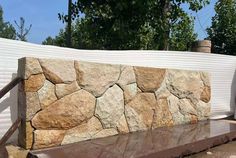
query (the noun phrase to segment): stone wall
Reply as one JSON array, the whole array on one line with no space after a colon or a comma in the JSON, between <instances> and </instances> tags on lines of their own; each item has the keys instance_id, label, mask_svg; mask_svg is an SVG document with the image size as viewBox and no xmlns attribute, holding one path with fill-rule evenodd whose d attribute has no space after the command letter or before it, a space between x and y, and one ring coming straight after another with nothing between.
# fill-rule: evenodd
<instances>
[{"instance_id":1,"label":"stone wall","mask_svg":"<svg viewBox=\"0 0 236 158\"><path fill-rule=\"evenodd\" d=\"M85 140L104 137L132 132L152 129L164 126L170 126L187 123L195 123L200 120L204 120L208 118L210 114L210 104L211 88L208 74L203 72L143 67L105 64L77 61L71 61L51 59L21 58L19 61L18 75L25 79L19 87L18 104L18 113L22 120L19 135L19 142L22 147L29 149L38 149L42 148L62 145Z\"/></svg>"}]
</instances>

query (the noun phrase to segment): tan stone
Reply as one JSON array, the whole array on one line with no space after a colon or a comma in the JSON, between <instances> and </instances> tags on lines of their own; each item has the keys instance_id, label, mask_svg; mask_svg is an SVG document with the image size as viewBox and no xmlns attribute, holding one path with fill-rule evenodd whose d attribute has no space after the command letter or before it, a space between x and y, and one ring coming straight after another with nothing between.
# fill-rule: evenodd
<instances>
[{"instance_id":1,"label":"tan stone","mask_svg":"<svg viewBox=\"0 0 236 158\"><path fill-rule=\"evenodd\" d=\"M187 98L191 99L192 102L197 103L200 98L201 93L204 85L201 79L200 73L198 72L193 71L175 70L168 70L167 73L166 77L166 81L167 87L170 92L176 96L181 99L183 98Z\"/></svg>"},{"instance_id":2,"label":"tan stone","mask_svg":"<svg viewBox=\"0 0 236 158\"><path fill-rule=\"evenodd\" d=\"M38 59L30 57L24 57L26 58L22 58L18 60L18 76L24 79L27 79L32 75L43 73L43 71L39 63Z\"/></svg>"},{"instance_id":3,"label":"tan stone","mask_svg":"<svg viewBox=\"0 0 236 158\"><path fill-rule=\"evenodd\" d=\"M136 82L136 80L133 68L132 66L121 66L121 73L118 81L117 82L121 87L125 85L131 84Z\"/></svg>"},{"instance_id":4,"label":"tan stone","mask_svg":"<svg viewBox=\"0 0 236 158\"><path fill-rule=\"evenodd\" d=\"M185 122L184 118L185 119L183 114L180 112L178 102L179 104L179 99L175 96L173 95L171 95L167 98L169 110L171 113L174 124L175 125L183 124Z\"/></svg>"},{"instance_id":5,"label":"tan stone","mask_svg":"<svg viewBox=\"0 0 236 158\"><path fill-rule=\"evenodd\" d=\"M104 129L97 133L93 136L93 140L95 138L101 138L111 136L119 134L118 133L116 129L112 128L110 129Z\"/></svg>"},{"instance_id":6,"label":"tan stone","mask_svg":"<svg viewBox=\"0 0 236 158\"><path fill-rule=\"evenodd\" d=\"M38 91L39 101L40 99L41 108L44 109L57 100L57 98L55 94L55 88L54 84L53 84L47 80L45 80L43 87Z\"/></svg>"},{"instance_id":7,"label":"tan stone","mask_svg":"<svg viewBox=\"0 0 236 158\"><path fill-rule=\"evenodd\" d=\"M129 106L125 106L125 114L127 121L127 122L130 132L141 131L147 130L147 128L145 124L144 123L142 116L137 113L133 108Z\"/></svg>"},{"instance_id":8,"label":"tan stone","mask_svg":"<svg viewBox=\"0 0 236 158\"><path fill-rule=\"evenodd\" d=\"M35 92L26 92L25 96L26 98L26 110L25 108L26 116L23 118L26 118L26 121L30 121L37 112L41 109L39 101L38 94Z\"/></svg>"},{"instance_id":9,"label":"tan stone","mask_svg":"<svg viewBox=\"0 0 236 158\"><path fill-rule=\"evenodd\" d=\"M22 121L20 126L19 129L18 141L19 145L20 145L24 148L26 149L30 149L32 148L33 138L33 133L34 129L32 127L30 122L26 122L24 120L24 122Z\"/></svg>"},{"instance_id":10,"label":"tan stone","mask_svg":"<svg viewBox=\"0 0 236 158\"><path fill-rule=\"evenodd\" d=\"M191 114L192 115L197 115L196 106L192 104L190 100L188 99L180 99L178 103L179 109L182 114L185 115Z\"/></svg>"},{"instance_id":11,"label":"tan stone","mask_svg":"<svg viewBox=\"0 0 236 158\"><path fill-rule=\"evenodd\" d=\"M101 97L97 98L95 114L100 120L103 125L103 127L107 128L116 127L117 122L121 117L124 113L124 104L123 91L116 85L114 85L114 86L108 89Z\"/></svg>"},{"instance_id":12,"label":"tan stone","mask_svg":"<svg viewBox=\"0 0 236 158\"><path fill-rule=\"evenodd\" d=\"M166 82L164 81L163 81L160 87L156 92L155 90L155 95L157 100L161 99L165 99L171 95L171 94L167 88L166 86Z\"/></svg>"},{"instance_id":13,"label":"tan stone","mask_svg":"<svg viewBox=\"0 0 236 158\"><path fill-rule=\"evenodd\" d=\"M124 92L124 96L125 104L126 104L132 100L136 95L138 92L138 88L136 83L134 83L132 84L126 85L122 87L122 88Z\"/></svg>"},{"instance_id":14,"label":"tan stone","mask_svg":"<svg viewBox=\"0 0 236 158\"><path fill-rule=\"evenodd\" d=\"M38 74L36 75L32 75L26 80L24 80L24 90L27 92L36 92L44 85L45 79L44 75L42 74Z\"/></svg>"},{"instance_id":15,"label":"tan stone","mask_svg":"<svg viewBox=\"0 0 236 158\"><path fill-rule=\"evenodd\" d=\"M129 129L128 126L125 116L126 115L122 115L122 116L119 120L117 124L117 128L118 132L122 134L129 133Z\"/></svg>"},{"instance_id":16,"label":"tan stone","mask_svg":"<svg viewBox=\"0 0 236 158\"><path fill-rule=\"evenodd\" d=\"M97 133L103 129L101 122L95 117L92 117L91 119L84 123L67 131L65 136L62 142L62 145L72 143L86 140L90 139Z\"/></svg>"},{"instance_id":17,"label":"tan stone","mask_svg":"<svg viewBox=\"0 0 236 158\"><path fill-rule=\"evenodd\" d=\"M153 92L157 90L159 88L165 77L165 73L166 71L167 70L158 68L140 67L134 67L137 83L138 86L142 91L147 92Z\"/></svg>"},{"instance_id":18,"label":"tan stone","mask_svg":"<svg viewBox=\"0 0 236 158\"><path fill-rule=\"evenodd\" d=\"M199 101L197 105L196 104L196 108L198 120L204 120L209 119L211 113L211 109L210 102L206 103L202 101Z\"/></svg>"},{"instance_id":19,"label":"tan stone","mask_svg":"<svg viewBox=\"0 0 236 158\"><path fill-rule=\"evenodd\" d=\"M211 97L211 88L208 86L204 86L203 90L201 94L200 99L201 100L207 103L210 101Z\"/></svg>"},{"instance_id":20,"label":"tan stone","mask_svg":"<svg viewBox=\"0 0 236 158\"><path fill-rule=\"evenodd\" d=\"M91 94L84 90L80 90L78 91L66 96L55 102L45 109L37 113L32 120L32 123L35 128L40 129L69 129L79 125L80 123L89 119L93 116L95 108L95 97L91 95Z\"/></svg>"},{"instance_id":21,"label":"tan stone","mask_svg":"<svg viewBox=\"0 0 236 158\"><path fill-rule=\"evenodd\" d=\"M157 105L155 109L155 113L154 114L152 128L154 128L166 126L172 126L174 123L172 119L172 115L170 111L169 112L169 108L168 104L167 99L160 99L159 101L158 99Z\"/></svg>"},{"instance_id":22,"label":"tan stone","mask_svg":"<svg viewBox=\"0 0 236 158\"><path fill-rule=\"evenodd\" d=\"M56 94L58 98L60 98L64 97L64 96L72 93L79 90L80 88L77 83L77 81L73 81L72 83L66 84L56 84Z\"/></svg>"},{"instance_id":23,"label":"tan stone","mask_svg":"<svg viewBox=\"0 0 236 158\"><path fill-rule=\"evenodd\" d=\"M201 72L201 74L200 72L201 78L204 84L205 85L210 87L211 86L210 81L210 74L205 72Z\"/></svg>"},{"instance_id":24,"label":"tan stone","mask_svg":"<svg viewBox=\"0 0 236 158\"><path fill-rule=\"evenodd\" d=\"M143 124L144 124L146 129L150 129L152 125L154 110L156 106L156 100L154 94L150 93L140 93L136 95L136 97L125 106L126 110L125 112L130 131L141 130L143 130ZM142 126L140 126L136 124L140 124ZM128 109L126 108L131 107ZM138 128L141 127L140 129Z\"/></svg>"},{"instance_id":25,"label":"tan stone","mask_svg":"<svg viewBox=\"0 0 236 158\"><path fill-rule=\"evenodd\" d=\"M6 146L7 151L9 156L7 157L10 158L27 158L27 157L29 150L26 150L20 147L13 145L10 144ZM0 155L0 157L3 158L7 158L5 157L1 157L2 155ZM1 154L1 151L0 153Z\"/></svg>"},{"instance_id":26,"label":"tan stone","mask_svg":"<svg viewBox=\"0 0 236 158\"><path fill-rule=\"evenodd\" d=\"M64 137L65 133L65 131L63 130L35 130L34 133L34 140L33 149L39 149L51 147L55 146L59 146L61 143Z\"/></svg>"},{"instance_id":27,"label":"tan stone","mask_svg":"<svg viewBox=\"0 0 236 158\"><path fill-rule=\"evenodd\" d=\"M74 61L65 60L53 59L39 59L39 61L42 67L44 74L47 79L55 84L62 83L69 83L76 80L76 75L74 67Z\"/></svg>"},{"instance_id":28,"label":"tan stone","mask_svg":"<svg viewBox=\"0 0 236 158\"><path fill-rule=\"evenodd\" d=\"M102 95L109 87L115 84L119 77L120 73L120 65L103 64L95 63L84 62L80 61L76 61L75 64L75 66L77 74L77 79L80 87L90 92L95 96L97 97Z\"/></svg>"}]
</instances>

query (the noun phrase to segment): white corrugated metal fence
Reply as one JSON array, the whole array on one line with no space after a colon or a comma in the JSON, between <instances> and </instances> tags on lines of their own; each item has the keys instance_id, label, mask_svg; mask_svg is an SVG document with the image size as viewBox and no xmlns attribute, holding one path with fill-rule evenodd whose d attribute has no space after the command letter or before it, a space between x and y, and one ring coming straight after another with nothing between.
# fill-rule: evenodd
<instances>
[{"instance_id":1,"label":"white corrugated metal fence","mask_svg":"<svg viewBox=\"0 0 236 158\"><path fill-rule=\"evenodd\" d=\"M191 52L182 52L160 51L112 51L90 50L80 50L56 47L54 46L47 46L39 45L18 41L4 39L0 38L0 89L13 79L17 71L18 59L24 57L56 58L80 60L104 63L118 64L153 67L195 70L206 71L211 74L212 98L212 105L211 112L212 118L216 118L228 116L234 113L235 106L236 84L236 56L228 56L222 55ZM0 100L0 138L15 120L17 116L17 89L15 88ZM17 137L15 136L13 140Z\"/></svg>"}]
</instances>

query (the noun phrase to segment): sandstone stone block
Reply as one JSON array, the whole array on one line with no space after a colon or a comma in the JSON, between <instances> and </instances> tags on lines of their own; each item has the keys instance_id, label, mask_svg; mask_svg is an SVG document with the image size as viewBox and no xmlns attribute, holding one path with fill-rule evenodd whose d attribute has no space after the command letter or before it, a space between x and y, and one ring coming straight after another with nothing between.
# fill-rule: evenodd
<instances>
[{"instance_id":1,"label":"sandstone stone block","mask_svg":"<svg viewBox=\"0 0 236 158\"><path fill-rule=\"evenodd\" d=\"M122 87L122 88L124 92L124 98L125 104L129 103L137 94L139 91L136 83L134 83L132 84L126 85Z\"/></svg>"},{"instance_id":2,"label":"sandstone stone block","mask_svg":"<svg viewBox=\"0 0 236 158\"><path fill-rule=\"evenodd\" d=\"M95 138L101 138L111 136L117 135L118 133L116 129L112 128L110 129L104 129L97 133L93 136L93 140Z\"/></svg>"},{"instance_id":3,"label":"sandstone stone block","mask_svg":"<svg viewBox=\"0 0 236 158\"><path fill-rule=\"evenodd\" d=\"M26 121L30 121L33 117L41 108L39 101L39 98L37 93L35 92L26 92L25 96L26 98L26 106L27 108L25 109L26 115L24 118L26 118Z\"/></svg>"},{"instance_id":4,"label":"sandstone stone block","mask_svg":"<svg viewBox=\"0 0 236 158\"><path fill-rule=\"evenodd\" d=\"M197 105L196 104L196 108L198 120L205 120L209 118L211 113L211 109L210 102L207 103L202 101L199 101Z\"/></svg>"},{"instance_id":5,"label":"sandstone stone block","mask_svg":"<svg viewBox=\"0 0 236 158\"><path fill-rule=\"evenodd\" d=\"M75 66L77 74L77 79L80 87L90 92L95 96L98 97L102 95L108 88L116 83L119 77L120 73L120 65L103 64L84 62L80 61L76 61L75 64Z\"/></svg>"},{"instance_id":6,"label":"sandstone stone block","mask_svg":"<svg viewBox=\"0 0 236 158\"><path fill-rule=\"evenodd\" d=\"M180 112L184 115L189 115L189 114L193 115L197 115L196 106L197 105L192 104L190 100L188 99L180 99L178 103L179 108Z\"/></svg>"},{"instance_id":7,"label":"sandstone stone block","mask_svg":"<svg viewBox=\"0 0 236 158\"><path fill-rule=\"evenodd\" d=\"M135 74L132 66L121 66L121 73L118 81L117 82L121 87L125 85L131 84L136 82Z\"/></svg>"},{"instance_id":8,"label":"sandstone stone block","mask_svg":"<svg viewBox=\"0 0 236 158\"><path fill-rule=\"evenodd\" d=\"M33 131L34 131L33 127L32 127L30 122L22 120L21 124L19 128L18 140L19 144L20 145L24 148L26 149L30 149L32 148L33 138Z\"/></svg>"},{"instance_id":9,"label":"sandstone stone block","mask_svg":"<svg viewBox=\"0 0 236 158\"><path fill-rule=\"evenodd\" d=\"M211 87L207 86L204 86L203 90L200 97L200 100L205 101L203 102L208 103L210 101L211 97Z\"/></svg>"},{"instance_id":10,"label":"sandstone stone block","mask_svg":"<svg viewBox=\"0 0 236 158\"><path fill-rule=\"evenodd\" d=\"M165 74L166 70L164 69L157 68L139 67L134 67L137 83L138 87L144 92L154 92L159 88L165 77Z\"/></svg>"},{"instance_id":11,"label":"sandstone stone block","mask_svg":"<svg viewBox=\"0 0 236 158\"><path fill-rule=\"evenodd\" d=\"M44 75L42 74L38 74L36 75L32 75L26 80L24 80L24 90L27 92L36 92L44 85L45 79Z\"/></svg>"},{"instance_id":12,"label":"sandstone stone block","mask_svg":"<svg viewBox=\"0 0 236 158\"><path fill-rule=\"evenodd\" d=\"M116 125L118 121L124 113L124 103L123 92L119 86L115 85L114 86L108 89L101 97L97 98L97 100L95 114L100 120L103 125L103 127L108 128L116 127Z\"/></svg>"},{"instance_id":13,"label":"sandstone stone block","mask_svg":"<svg viewBox=\"0 0 236 158\"><path fill-rule=\"evenodd\" d=\"M191 99L191 101L196 103L200 98L201 93L203 89L204 85L199 72L190 71L178 70L168 70L168 72L166 76L166 81L167 87L170 92L176 96L181 99L183 98L187 98Z\"/></svg>"},{"instance_id":14,"label":"sandstone stone block","mask_svg":"<svg viewBox=\"0 0 236 158\"><path fill-rule=\"evenodd\" d=\"M54 59L39 59L39 61L42 67L44 74L47 79L55 84L62 83L69 83L76 80L76 75L74 67L74 61Z\"/></svg>"},{"instance_id":15,"label":"sandstone stone block","mask_svg":"<svg viewBox=\"0 0 236 158\"><path fill-rule=\"evenodd\" d=\"M125 114L127 121L128 127L130 132L141 131L147 130L147 128L141 115L138 114L133 108L129 106L125 106Z\"/></svg>"},{"instance_id":16,"label":"sandstone stone block","mask_svg":"<svg viewBox=\"0 0 236 158\"><path fill-rule=\"evenodd\" d=\"M122 134L129 133L129 130L127 122L124 113L119 120L116 126L117 126L117 128L118 132Z\"/></svg>"},{"instance_id":17,"label":"sandstone stone block","mask_svg":"<svg viewBox=\"0 0 236 158\"><path fill-rule=\"evenodd\" d=\"M153 120L152 128L154 128L166 126L171 126L175 123L173 121L171 112L170 112L168 104L167 99L161 99L157 101L157 105L155 109Z\"/></svg>"},{"instance_id":18,"label":"sandstone stone block","mask_svg":"<svg viewBox=\"0 0 236 158\"><path fill-rule=\"evenodd\" d=\"M43 87L38 91L39 101L40 99L41 108L44 109L57 100L57 98L55 94L55 85L50 82L47 80L45 80Z\"/></svg>"},{"instance_id":19,"label":"sandstone stone block","mask_svg":"<svg viewBox=\"0 0 236 158\"><path fill-rule=\"evenodd\" d=\"M35 130L34 133L34 140L33 149L38 149L51 147L60 145L64 137L65 133L65 131L63 130Z\"/></svg>"},{"instance_id":20,"label":"sandstone stone block","mask_svg":"<svg viewBox=\"0 0 236 158\"><path fill-rule=\"evenodd\" d=\"M77 83L76 81L71 82L73 83L65 84L56 84L56 94L58 98L60 98L64 97L64 96L72 93L79 90L80 88Z\"/></svg>"},{"instance_id":21,"label":"sandstone stone block","mask_svg":"<svg viewBox=\"0 0 236 158\"><path fill-rule=\"evenodd\" d=\"M84 123L67 131L65 136L62 142L62 145L72 143L86 140L90 139L97 133L102 130L103 130L102 124L101 123L96 117L92 117L91 119Z\"/></svg>"},{"instance_id":22,"label":"sandstone stone block","mask_svg":"<svg viewBox=\"0 0 236 158\"><path fill-rule=\"evenodd\" d=\"M155 95L151 93L138 93L135 98L126 105L125 106L126 110L125 112L126 116L130 131L141 130L146 129L150 129L152 125L154 110L156 106L156 102ZM144 128L143 126L144 124Z\"/></svg>"},{"instance_id":23,"label":"sandstone stone block","mask_svg":"<svg viewBox=\"0 0 236 158\"><path fill-rule=\"evenodd\" d=\"M43 73L43 71L39 63L38 59L29 57L25 57L27 58L23 58L19 59L18 64L19 62L18 67L18 76L24 79L27 79L32 75Z\"/></svg>"},{"instance_id":24,"label":"sandstone stone block","mask_svg":"<svg viewBox=\"0 0 236 158\"><path fill-rule=\"evenodd\" d=\"M32 120L32 122L33 126L37 129L69 129L79 125L81 123L89 119L93 116L95 108L95 97L88 92L84 90L80 90L78 91L66 96L55 102L45 109L37 113Z\"/></svg>"}]
</instances>

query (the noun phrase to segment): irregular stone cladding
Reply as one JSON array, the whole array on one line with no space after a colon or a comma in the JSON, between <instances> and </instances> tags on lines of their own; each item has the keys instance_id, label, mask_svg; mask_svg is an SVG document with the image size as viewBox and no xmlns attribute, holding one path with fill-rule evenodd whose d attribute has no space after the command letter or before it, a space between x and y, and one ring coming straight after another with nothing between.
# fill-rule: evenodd
<instances>
[{"instance_id":1,"label":"irregular stone cladding","mask_svg":"<svg viewBox=\"0 0 236 158\"><path fill-rule=\"evenodd\" d=\"M44 59L30 58L26 57L19 60L18 76L22 77L25 80L20 84L18 94L18 114L22 119L22 123L19 129L19 144L26 149L38 149L62 145L86 140L145 130L149 130L165 126L171 126L180 124L195 123L199 121L208 119L210 114L210 106L211 90L209 74L204 72L157 68L117 65L96 63L80 61L72 61L52 59Z\"/></svg>"}]
</instances>

